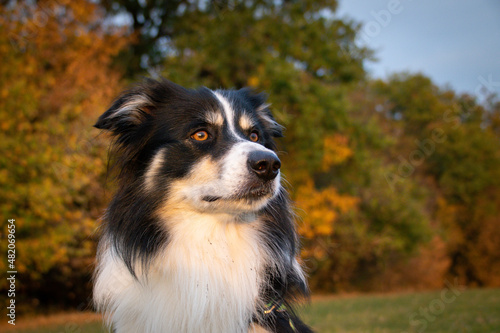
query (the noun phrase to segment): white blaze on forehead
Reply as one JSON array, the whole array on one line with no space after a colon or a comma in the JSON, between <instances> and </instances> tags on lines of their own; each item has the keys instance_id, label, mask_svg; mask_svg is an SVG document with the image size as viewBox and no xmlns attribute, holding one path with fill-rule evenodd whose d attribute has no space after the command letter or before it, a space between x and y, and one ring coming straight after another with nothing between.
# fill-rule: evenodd
<instances>
[{"instance_id":1,"label":"white blaze on forehead","mask_svg":"<svg viewBox=\"0 0 500 333\"><path fill-rule=\"evenodd\" d=\"M215 91L213 92L221 104L223 108L223 112L224 112L228 127L230 131L234 136L235 137L239 137L239 136L236 130L234 122L235 120L235 113L228 100L218 92Z\"/></svg>"}]
</instances>

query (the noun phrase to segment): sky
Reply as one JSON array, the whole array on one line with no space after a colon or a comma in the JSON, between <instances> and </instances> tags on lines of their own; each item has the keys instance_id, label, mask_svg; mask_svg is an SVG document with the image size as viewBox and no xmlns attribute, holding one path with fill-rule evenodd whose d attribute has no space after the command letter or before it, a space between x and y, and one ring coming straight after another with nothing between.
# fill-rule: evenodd
<instances>
[{"instance_id":1,"label":"sky","mask_svg":"<svg viewBox=\"0 0 500 333\"><path fill-rule=\"evenodd\" d=\"M359 42L375 50L375 56L379 61L367 63L367 69L373 78L385 78L392 73L406 71L413 73L419 72L431 77L434 83L441 87L450 87L460 93L468 93L483 97L487 92L500 94L500 0L339 0L339 8L335 15L342 18L347 17L363 24Z\"/></svg>"}]
</instances>

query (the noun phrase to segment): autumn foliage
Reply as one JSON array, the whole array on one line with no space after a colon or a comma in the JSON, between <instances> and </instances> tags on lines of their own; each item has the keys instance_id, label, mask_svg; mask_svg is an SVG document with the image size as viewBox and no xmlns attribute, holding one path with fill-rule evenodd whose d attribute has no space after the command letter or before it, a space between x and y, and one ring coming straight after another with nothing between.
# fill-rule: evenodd
<instances>
[{"instance_id":1,"label":"autumn foliage","mask_svg":"<svg viewBox=\"0 0 500 333\"><path fill-rule=\"evenodd\" d=\"M0 157L1 209L3 219L16 219L16 267L22 281L19 299L30 299L23 306L34 305L58 297L69 303L82 302L82 285L88 283L95 250L94 236L105 198L106 149L91 127L94 120L122 86L120 72L111 68L113 58L127 42L127 37L118 31L108 31L101 26L103 12L98 6L89 2L40 2L36 6L20 3L2 9L0 28L0 57L3 63L0 67L0 122L2 127L0 144L2 153ZM6 271L6 261L1 260L0 269ZM6 253L6 243L2 241L2 253ZM4 279L0 287L7 286Z\"/></svg>"},{"instance_id":2,"label":"autumn foliage","mask_svg":"<svg viewBox=\"0 0 500 333\"><path fill-rule=\"evenodd\" d=\"M294 199L302 247L302 260L307 269L313 290L329 291L420 289L441 287L447 278L458 277L462 283L479 286L500 286L500 104L495 96L480 104L475 97L440 88L423 75L399 73L386 80L369 80L363 67L373 52L354 43L359 29L356 23L323 14L335 11L337 1L260 1L208 2L160 1L146 4L134 1L59 1L9 2L0 6L0 148L0 207L3 219L16 218L17 255L16 263L22 283L21 297L26 308L35 309L39 304L68 307L85 304L90 294L89 284L95 250L95 235L113 183L107 179L107 149L101 134L91 126L120 90L142 75L161 75L187 87L238 88L248 85L268 93L276 119L286 127L285 137L279 142L285 182ZM5 254L4 227L2 231L1 251ZM1 260L0 270L6 271L6 262ZM6 280L0 282L0 288L6 288Z\"/></svg>"}]
</instances>

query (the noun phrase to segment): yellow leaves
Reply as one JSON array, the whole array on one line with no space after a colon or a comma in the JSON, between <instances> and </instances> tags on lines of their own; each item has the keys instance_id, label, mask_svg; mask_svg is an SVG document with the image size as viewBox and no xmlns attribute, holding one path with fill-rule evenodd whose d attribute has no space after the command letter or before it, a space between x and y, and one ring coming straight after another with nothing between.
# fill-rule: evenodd
<instances>
[{"instance_id":1,"label":"yellow leaves","mask_svg":"<svg viewBox=\"0 0 500 333\"><path fill-rule=\"evenodd\" d=\"M258 86L260 82L259 78L255 76L252 76L248 78L247 84L252 87L258 87Z\"/></svg>"},{"instance_id":2,"label":"yellow leaves","mask_svg":"<svg viewBox=\"0 0 500 333\"><path fill-rule=\"evenodd\" d=\"M10 126L10 122L6 121L4 123L3 121L0 125L0 129L5 132L6 131L8 130Z\"/></svg>"},{"instance_id":3,"label":"yellow leaves","mask_svg":"<svg viewBox=\"0 0 500 333\"><path fill-rule=\"evenodd\" d=\"M7 182L8 178L8 171L6 169L2 169L1 171L0 169L0 184L3 184Z\"/></svg>"},{"instance_id":4,"label":"yellow leaves","mask_svg":"<svg viewBox=\"0 0 500 333\"><path fill-rule=\"evenodd\" d=\"M326 171L332 167L332 166L340 164L349 158L353 153L349 146L348 137L338 134L332 134L334 135L325 136L323 142L323 149L322 170Z\"/></svg>"},{"instance_id":5,"label":"yellow leaves","mask_svg":"<svg viewBox=\"0 0 500 333\"><path fill-rule=\"evenodd\" d=\"M324 223L317 226L316 227L316 231L317 235L325 235L325 236L329 235L333 233L333 225Z\"/></svg>"},{"instance_id":6,"label":"yellow leaves","mask_svg":"<svg viewBox=\"0 0 500 333\"><path fill-rule=\"evenodd\" d=\"M329 187L318 191L314 186L313 182L310 179L305 185L300 187L297 192L297 197L296 201L301 210L299 214L302 218L302 223L299 228L299 232L306 238L313 238L316 236L326 236L331 235L334 231L335 222L340 214L344 214L355 208L359 200L353 196L339 194L334 187Z\"/></svg>"},{"instance_id":7,"label":"yellow leaves","mask_svg":"<svg viewBox=\"0 0 500 333\"><path fill-rule=\"evenodd\" d=\"M63 267L68 262L89 259L92 255L93 243L90 236L94 232L97 218L102 212L104 203L100 199L103 175L106 171L105 149L100 152L91 128L92 123L121 88L121 73L110 67L113 57L131 40L119 30L108 31L101 23L103 13L98 10L98 5L89 1L67 1L47 2L41 1L28 8L21 2L16 2L10 11L0 7L0 57L3 61L0 70L0 148L4 153L0 158L0 169L1 195L5 201L1 206L6 216L18 217L18 270L26 275L27 279L36 280L55 267ZM25 15L25 19L16 19L17 15ZM20 37L12 40L12 36Z\"/></svg>"}]
</instances>

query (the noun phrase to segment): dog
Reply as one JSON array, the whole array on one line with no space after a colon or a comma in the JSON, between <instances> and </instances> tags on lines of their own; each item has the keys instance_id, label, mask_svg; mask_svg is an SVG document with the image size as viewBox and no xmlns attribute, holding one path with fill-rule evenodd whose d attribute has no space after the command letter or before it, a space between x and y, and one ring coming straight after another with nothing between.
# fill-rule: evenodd
<instances>
[{"instance_id":1,"label":"dog","mask_svg":"<svg viewBox=\"0 0 500 333\"><path fill-rule=\"evenodd\" d=\"M109 132L112 139L110 161L116 173L117 190L103 217L94 282L94 303L114 331L119 333L200 332L227 333L246 332L312 332L299 318L292 309L292 303L309 295L303 270L297 260L298 242L290 200L281 183L280 163L274 138L281 137L283 129L274 119L266 102L266 95L247 88L236 90L187 89L164 79L158 80L146 79L141 83L122 93L100 117L94 127Z\"/></svg>"}]
</instances>

